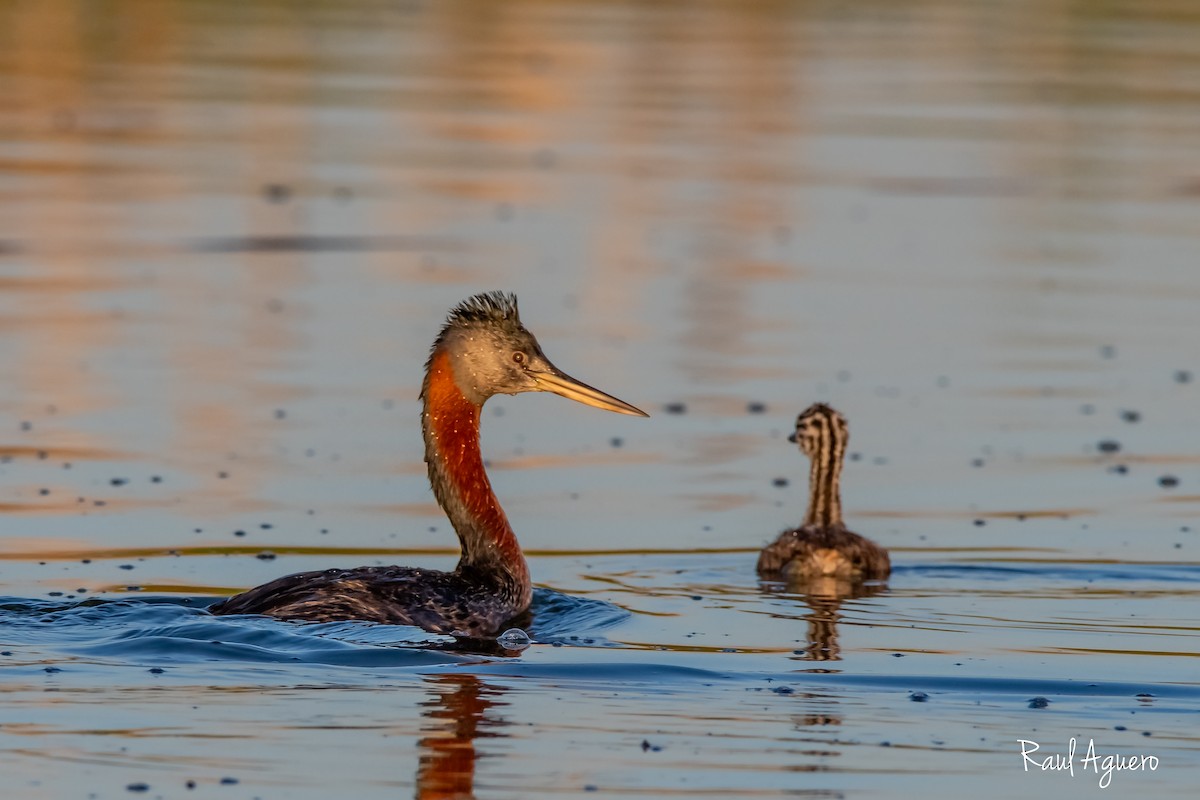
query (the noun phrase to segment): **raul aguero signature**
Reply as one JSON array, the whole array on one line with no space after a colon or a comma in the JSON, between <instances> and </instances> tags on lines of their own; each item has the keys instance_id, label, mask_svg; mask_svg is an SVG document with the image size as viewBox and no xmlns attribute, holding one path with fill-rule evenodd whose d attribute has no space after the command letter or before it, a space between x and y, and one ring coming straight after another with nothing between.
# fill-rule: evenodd
<instances>
[{"instance_id":1,"label":"raul aguero signature","mask_svg":"<svg viewBox=\"0 0 1200 800\"><path fill-rule=\"evenodd\" d=\"M1103 755L1097 753L1093 739L1089 738L1086 753L1079 763L1084 773L1090 769L1099 777L1098 786L1106 789L1111 783L1114 772L1129 771L1156 771L1161 760L1155 755L1142 755L1124 756L1119 754ZM1077 746L1076 737L1071 737L1066 753L1039 754L1040 744L1034 741L1022 739L1017 740L1021 747L1024 771L1029 773L1031 766L1043 772L1058 771L1068 771L1071 776L1075 776L1075 757Z\"/></svg>"}]
</instances>

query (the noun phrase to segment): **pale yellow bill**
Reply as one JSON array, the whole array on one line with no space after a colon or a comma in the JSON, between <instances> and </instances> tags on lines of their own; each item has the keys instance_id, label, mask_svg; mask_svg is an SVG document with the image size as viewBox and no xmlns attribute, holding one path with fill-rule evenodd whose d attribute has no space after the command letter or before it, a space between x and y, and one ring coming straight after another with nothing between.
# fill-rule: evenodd
<instances>
[{"instance_id":1,"label":"pale yellow bill","mask_svg":"<svg viewBox=\"0 0 1200 800\"><path fill-rule=\"evenodd\" d=\"M648 417L648 414L633 406L560 372L539 371L530 373L541 390L552 392L569 399L602 409L629 415Z\"/></svg>"}]
</instances>

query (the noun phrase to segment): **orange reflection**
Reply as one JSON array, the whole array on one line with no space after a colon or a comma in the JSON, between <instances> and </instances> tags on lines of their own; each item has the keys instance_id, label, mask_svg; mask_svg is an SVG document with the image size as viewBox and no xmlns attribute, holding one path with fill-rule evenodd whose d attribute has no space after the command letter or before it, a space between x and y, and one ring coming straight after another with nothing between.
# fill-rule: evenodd
<instances>
[{"instance_id":1,"label":"orange reflection","mask_svg":"<svg viewBox=\"0 0 1200 800\"><path fill-rule=\"evenodd\" d=\"M809 608L809 612L803 615L807 626L806 644L800 659L815 661L841 661L838 625L841 619L840 609L844 602L848 600L874 596L886 592L887 584L869 584L855 583L831 577L826 577L808 582L800 587L788 587L788 592L803 591L802 599ZM778 584L762 584L763 594L775 594L781 592Z\"/></svg>"},{"instance_id":2,"label":"orange reflection","mask_svg":"<svg viewBox=\"0 0 1200 800\"><path fill-rule=\"evenodd\" d=\"M488 712L495 707L508 705L497 700L504 691L499 687L486 685L475 675L436 675L432 679L433 698L423 703L424 735L418 743L421 752L416 781L417 786L416 797L422 800L460 800L474 797L475 764L477 757L475 740L478 736L493 737L503 735L494 730L506 724L505 720Z\"/></svg>"}]
</instances>

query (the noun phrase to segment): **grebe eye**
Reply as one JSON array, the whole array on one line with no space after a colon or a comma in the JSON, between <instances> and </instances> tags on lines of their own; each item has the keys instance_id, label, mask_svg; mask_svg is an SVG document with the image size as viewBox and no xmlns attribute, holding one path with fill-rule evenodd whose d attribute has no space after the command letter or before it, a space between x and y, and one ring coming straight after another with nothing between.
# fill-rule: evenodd
<instances>
[{"instance_id":1,"label":"grebe eye","mask_svg":"<svg viewBox=\"0 0 1200 800\"><path fill-rule=\"evenodd\" d=\"M512 355L512 359L516 364L520 365L524 364L526 357L524 353L520 351L515 351Z\"/></svg>"}]
</instances>

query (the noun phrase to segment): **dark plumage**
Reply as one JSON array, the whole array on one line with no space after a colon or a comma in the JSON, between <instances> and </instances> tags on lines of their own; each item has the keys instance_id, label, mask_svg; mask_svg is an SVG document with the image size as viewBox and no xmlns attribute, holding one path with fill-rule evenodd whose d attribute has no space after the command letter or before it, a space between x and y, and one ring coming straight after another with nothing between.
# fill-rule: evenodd
<instances>
[{"instance_id":1,"label":"dark plumage","mask_svg":"<svg viewBox=\"0 0 1200 800\"><path fill-rule=\"evenodd\" d=\"M848 435L848 426L843 416L827 405L818 403L805 410L797 419L795 433L791 438L811 460L808 508L801 527L784 532L760 553L757 568L760 575L767 580L782 580L792 584L807 584L827 577L850 583L886 579L890 573L890 561L887 551L870 540L848 530L842 520L839 481Z\"/></svg>"},{"instance_id":2,"label":"dark plumage","mask_svg":"<svg viewBox=\"0 0 1200 800\"><path fill-rule=\"evenodd\" d=\"M283 619L318 621L355 620L389 624L409 624L434 632L476 637L490 636L520 613L522 587L494 572L460 569L451 572L405 567L388 566L303 572L282 577L233 597L209 609L216 614L264 614Z\"/></svg>"},{"instance_id":3,"label":"dark plumage","mask_svg":"<svg viewBox=\"0 0 1200 800\"><path fill-rule=\"evenodd\" d=\"M403 567L368 567L300 573L280 578L209 607L213 614L265 614L284 619L321 621L354 620L416 625L430 631L474 637L492 636L528 610L532 592L528 567L514 532L490 486L479 447L480 409L492 394L548 391L595 407L626 414L647 416L638 409L563 374L547 359L533 335L520 322L515 295L492 292L471 297L453 309L432 347L421 392L425 458L434 495L449 518L460 540L461 556L453 572Z\"/></svg>"}]
</instances>

